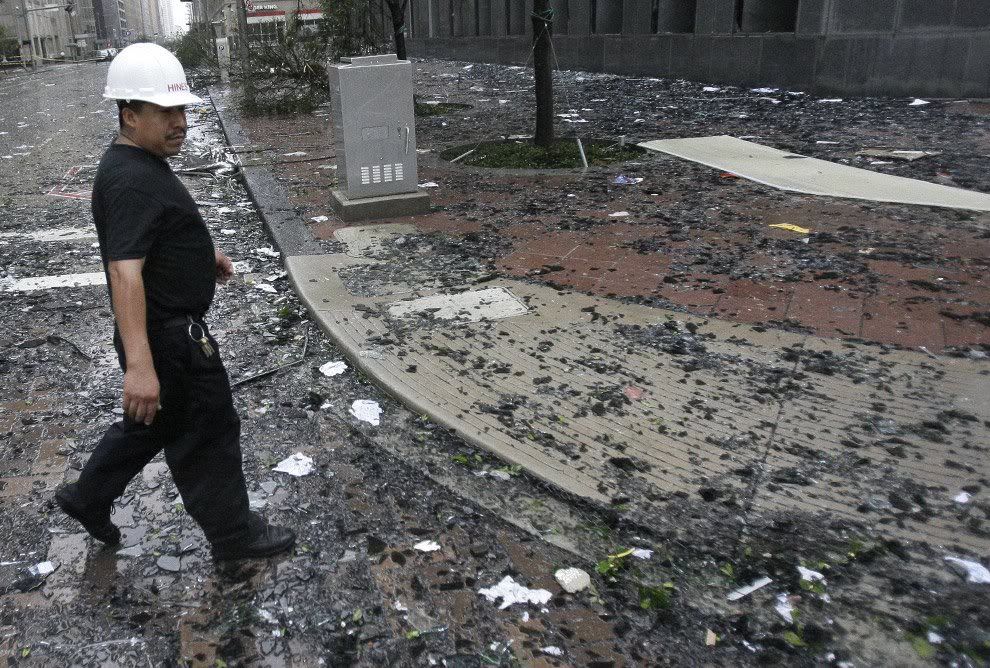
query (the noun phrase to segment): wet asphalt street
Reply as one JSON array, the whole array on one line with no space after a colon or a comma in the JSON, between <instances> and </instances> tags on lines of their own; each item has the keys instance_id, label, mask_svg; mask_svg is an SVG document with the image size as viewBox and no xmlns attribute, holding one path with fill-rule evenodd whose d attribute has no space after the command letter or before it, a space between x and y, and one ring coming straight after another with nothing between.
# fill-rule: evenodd
<instances>
[{"instance_id":1,"label":"wet asphalt street","mask_svg":"<svg viewBox=\"0 0 990 668\"><path fill-rule=\"evenodd\" d=\"M233 382L248 381L234 393L242 424L244 465L253 507L298 532L300 539L294 554L217 571L200 530L188 518L161 457L152 462L119 500L112 519L123 531L122 546L103 548L53 507L50 497L59 484L74 479L102 431L120 415L120 374L110 340L112 319L89 214L89 192L99 156L116 133L116 109L100 97L106 64L83 64L0 78L0 96L11 101L0 118L0 287L6 326L0 337L0 506L0 649L13 665L373 665L396 664L502 665L546 656L543 647L559 647L580 664L598 657L614 666L625 663L634 643L649 655L659 648L620 636L612 609L637 608L635 583L589 599L565 596L553 578L554 567L579 560L488 512L511 500L515 508L500 514L554 532L566 514L570 532L605 554L619 537L602 540L596 513L574 511L514 470L481 481L476 474L502 466L397 405L352 370L331 377L318 369L341 357L309 321L287 284L282 265L239 181L208 173L181 177L201 208L216 243L235 260L239 276L219 291L209 318ZM530 613L503 611L476 592L511 573L526 585L548 587L557 598L543 622L520 631ZM223 159L223 138L209 104L188 109L189 136L174 169ZM427 477L392 457L387 443L416 444L421 456L430 451L437 475ZM294 453L312 457L314 470L298 478L272 470ZM378 403L383 411L380 428L359 420L349 411L357 400ZM478 488L479 505L448 490ZM645 611L634 624L647 635L654 615ZM413 548L426 539L437 542L435 551ZM248 379L274 368L278 373L253 381Z\"/></svg>"},{"instance_id":2,"label":"wet asphalt street","mask_svg":"<svg viewBox=\"0 0 990 668\"><path fill-rule=\"evenodd\" d=\"M154 461L119 500L113 519L125 534L122 546L103 549L50 504L53 489L75 476L101 432L119 415L121 377L110 342L112 320L89 215L88 194L96 162L116 132L116 109L100 97L107 65L84 64L0 76L0 299L5 315L0 340L0 650L10 665L256 665L585 665L606 666L676 664L917 665L933 657L969 666L986 657L988 612L982 592L946 568L938 551L889 539L844 518L829 521L787 509L763 515L760 523L743 527L744 512L735 496L677 495L646 525L629 520L621 504L603 510L576 503L403 408L350 367L335 376L327 365L343 357L312 323L286 281L281 261L240 181L211 171L181 177L201 208L216 243L237 262L239 278L219 290L210 318L232 381L247 381L235 392L251 505L301 535L293 554L217 571L201 533L186 515L163 460ZM225 158L224 139L211 105L189 108L190 137L174 169L214 163ZM508 578L551 595L547 603L498 604L478 593ZM555 570L572 565L591 573L591 587L571 595L557 583ZM726 594L768 573L787 594L782 601L770 587L728 604ZM297 478L273 469L296 453L313 459L313 470ZM355 401L376 402L382 410L380 426L352 414ZM824 575L807 581L799 567ZM784 620L787 605L799 613Z\"/></svg>"}]
</instances>

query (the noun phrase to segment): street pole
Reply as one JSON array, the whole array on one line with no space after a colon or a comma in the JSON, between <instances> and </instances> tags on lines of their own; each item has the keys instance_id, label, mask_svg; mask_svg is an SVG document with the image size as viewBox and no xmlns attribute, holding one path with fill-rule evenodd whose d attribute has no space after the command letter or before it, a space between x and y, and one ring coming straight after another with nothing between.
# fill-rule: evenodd
<instances>
[{"instance_id":1,"label":"street pole","mask_svg":"<svg viewBox=\"0 0 990 668\"><path fill-rule=\"evenodd\" d=\"M81 49L79 46L78 38L76 34L76 27L74 19L75 10L68 12L68 22L72 36L73 46L75 47L73 55L76 60L81 60Z\"/></svg>"},{"instance_id":2,"label":"street pole","mask_svg":"<svg viewBox=\"0 0 990 668\"><path fill-rule=\"evenodd\" d=\"M31 61L31 66L33 71L37 71L37 66L34 49L33 36L30 23L27 5L27 0L22 0L21 9L22 7L23 17L27 39L29 43L29 50Z\"/></svg>"},{"instance_id":3,"label":"street pole","mask_svg":"<svg viewBox=\"0 0 990 668\"><path fill-rule=\"evenodd\" d=\"M250 86L250 77L248 76L250 55L247 30L247 21L245 0L234 0L237 12L239 57L242 76L243 81L246 85Z\"/></svg>"}]
</instances>

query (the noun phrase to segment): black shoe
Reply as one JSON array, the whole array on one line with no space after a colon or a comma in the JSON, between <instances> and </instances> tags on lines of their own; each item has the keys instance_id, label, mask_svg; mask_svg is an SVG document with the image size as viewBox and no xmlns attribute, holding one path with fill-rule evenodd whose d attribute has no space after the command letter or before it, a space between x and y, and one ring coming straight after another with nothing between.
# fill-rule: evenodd
<instances>
[{"instance_id":1,"label":"black shoe","mask_svg":"<svg viewBox=\"0 0 990 668\"><path fill-rule=\"evenodd\" d=\"M67 484L55 492L54 500L65 513L80 523L91 536L108 545L117 545L121 539L121 533L118 527L113 524L110 519L110 507L103 511L90 512L82 508L75 499L75 484Z\"/></svg>"},{"instance_id":2,"label":"black shoe","mask_svg":"<svg viewBox=\"0 0 990 668\"><path fill-rule=\"evenodd\" d=\"M296 536L292 530L287 528L264 523L250 536L241 541L219 548L212 548L213 557L216 562L225 561L269 557L289 549L295 544Z\"/></svg>"}]
</instances>

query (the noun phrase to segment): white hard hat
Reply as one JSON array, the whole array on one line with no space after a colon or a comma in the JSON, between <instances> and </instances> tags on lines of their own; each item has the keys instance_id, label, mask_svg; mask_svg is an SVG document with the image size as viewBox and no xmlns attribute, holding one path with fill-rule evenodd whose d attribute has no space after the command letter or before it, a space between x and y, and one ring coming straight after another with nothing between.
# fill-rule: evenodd
<instances>
[{"instance_id":1,"label":"white hard hat","mask_svg":"<svg viewBox=\"0 0 990 668\"><path fill-rule=\"evenodd\" d=\"M150 43L136 43L128 46L119 52L109 67L106 86L103 97L118 100L136 100L150 102L163 107L171 107L203 102L202 99L190 92L182 65L174 55L166 49L158 45Z\"/></svg>"}]
</instances>

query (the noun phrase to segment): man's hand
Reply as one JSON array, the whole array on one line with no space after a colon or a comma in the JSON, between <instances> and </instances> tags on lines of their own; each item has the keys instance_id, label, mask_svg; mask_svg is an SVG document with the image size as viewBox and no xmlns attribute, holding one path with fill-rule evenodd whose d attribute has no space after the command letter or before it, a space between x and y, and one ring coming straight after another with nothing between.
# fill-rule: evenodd
<instances>
[{"instance_id":1,"label":"man's hand","mask_svg":"<svg viewBox=\"0 0 990 668\"><path fill-rule=\"evenodd\" d=\"M234 274L234 268L231 259L219 250L215 250L216 266L216 279L218 283L226 283Z\"/></svg>"},{"instance_id":2,"label":"man's hand","mask_svg":"<svg viewBox=\"0 0 990 668\"><path fill-rule=\"evenodd\" d=\"M134 367L128 369L124 376L123 399L123 409L126 415L136 423L151 425L159 409L160 387L156 372L153 367Z\"/></svg>"}]
</instances>

